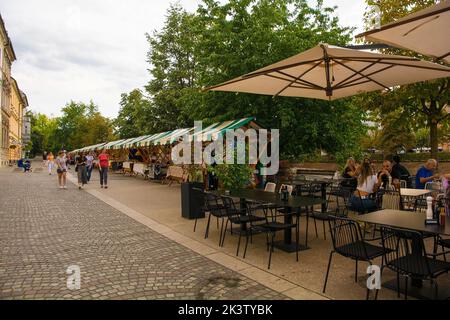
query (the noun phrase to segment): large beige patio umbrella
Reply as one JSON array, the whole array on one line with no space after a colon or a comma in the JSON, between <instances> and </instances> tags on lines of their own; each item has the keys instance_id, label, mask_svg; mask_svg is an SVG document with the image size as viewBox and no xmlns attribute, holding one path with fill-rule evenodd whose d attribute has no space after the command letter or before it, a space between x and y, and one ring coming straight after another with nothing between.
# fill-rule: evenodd
<instances>
[{"instance_id":1,"label":"large beige patio umbrella","mask_svg":"<svg viewBox=\"0 0 450 320\"><path fill-rule=\"evenodd\" d=\"M359 35L356 37L365 37L366 41L379 42L391 45L395 47L411 50L437 59L441 59L450 64L450 0L440 2L440 3L407 16L392 23L384 25L381 28L372 30Z\"/></svg>"},{"instance_id":2,"label":"large beige patio umbrella","mask_svg":"<svg viewBox=\"0 0 450 320\"><path fill-rule=\"evenodd\" d=\"M278 96L303 97L332 100L354 95L360 93L378 90L389 89L395 86L450 76L450 68L437 64L416 59L416 58L367 52L333 46L325 44L320 44L314 48L258 70L221 84L210 87L205 90L252 93Z\"/></svg>"}]
</instances>

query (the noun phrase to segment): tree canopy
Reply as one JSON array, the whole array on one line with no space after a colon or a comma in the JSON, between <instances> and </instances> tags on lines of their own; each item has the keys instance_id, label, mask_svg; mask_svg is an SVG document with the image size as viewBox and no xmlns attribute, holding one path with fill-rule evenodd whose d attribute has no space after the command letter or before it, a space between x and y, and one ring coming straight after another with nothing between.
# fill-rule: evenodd
<instances>
[{"instance_id":1,"label":"tree canopy","mask_svg":"<svg viewBox=\"0 0 450 320\"><path fill-rule=\"evenodd\" d=\"M388 93L374 93L364 96L361 105L373 112L379 117L379 121L384 127L382 135L387 134L381 140L388 141L396 130L397 144L406 145L410 142L410 134L412 130L416 131L421 128L427 128L429 133L429 141L433 158L437 157L439 137L446 136L450 118L450 114L447 110L450 98L450 83L449 78L438 79L438 80L422 82L398 87ZM375 11L379 14L379 19L382 25L392 22L409 14L430 6L436 4L437 0L365 0L369 6L366 15L366 28L371 29L374 23ZM392 48L382 50L386 53L412 56L422 59L430 60L430 58L412 51ZM404 137L400 142L399 137ZM396 144L390 143L391 147ZM442 133L438 134L440 129Z\"/></svg>"},{"instance_id":2,"label":"tree canopy","mask_svg":"<svg viewBox=\"0 0 450 320\"><path fill-rule=\"evenodd\" d=\"M50 118L45 115L37 113L31 115L31 140L32 144L30 153L32 156L40 154L45 151L57 153L61 149L72 150L86 146L113 140L114 139L112 121L102 116L98 110L98 106L91 102L87 104L82 102L77 102L71 101L62 108L62 114L60 117Z\"/></svg>"},{"instance_id":3,"label":"tree canopy","mask_svg":"<svg viewBox=\"0 0 450 320\"><path fill-rule=\"evenodd\" d=\"M294 158L324 150L332 154L350 154L357 151L359 140L365 133L364 112L349 99L332 102L308 99L265 96L239 93L203 92L203 88L226 81L306 50L322 42L337 45L346 45L350 40L353 29L341 26L333 13L333 8L323 6L323 1L318 1L317 7L309 7L307 0L231 0L223 4L212 0L203 0L195 12L189 13L179 5L174 5L168 10L164 27L147 35L149 46L148 59L151 79L145 87L148 97L147 114L151 114L142 128L136 129L141 133L151 133L191 126L195 120L203 120L206 125L213 122L255 116L259 122L268 128L280 128L282 153L284 157ZM142 101L129 99L130 93L122 106L120 121L127 118L128 123L138 123ZM119 125L117 133L121 136L128 136L128 129Z\"/></svg>"}]
</instances>

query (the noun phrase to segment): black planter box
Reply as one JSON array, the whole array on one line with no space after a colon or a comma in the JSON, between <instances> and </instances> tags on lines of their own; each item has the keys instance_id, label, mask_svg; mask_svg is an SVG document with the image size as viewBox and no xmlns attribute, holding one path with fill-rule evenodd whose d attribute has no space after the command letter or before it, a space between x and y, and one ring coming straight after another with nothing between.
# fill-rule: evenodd
<instances>
[{"instance_id":1,"label":"black planter box","mask_svg":"<svg viewBox=\"0 0 450 320\"><path fill-rule=\"evenodd\" d=\"M203 192L202 192L204 188L203 183L193 182L183 182L181 185L181 199L182 217L189 219L204 218L205 214L203 210L204 200Z\"/></svg>"}]
</instances>

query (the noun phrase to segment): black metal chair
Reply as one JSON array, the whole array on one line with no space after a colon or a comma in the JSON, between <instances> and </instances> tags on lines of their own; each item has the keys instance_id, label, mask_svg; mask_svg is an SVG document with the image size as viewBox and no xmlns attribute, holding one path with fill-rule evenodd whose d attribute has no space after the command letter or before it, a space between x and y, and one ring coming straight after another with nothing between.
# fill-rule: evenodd
<instances>
[{"instance_id":1,"label":"black metal chair","mask_svg":"<svg viewBox=\"0 0 450 320\"><path fill-rule=\"evenodd\" d=\"M246 234L247 224L258 221L264 221L266 217L259 216L251 212L247 212L246 208L243 209L237 208L235 203L231 197L223 196L221 198L224 206L227 217L226 220L225 227L222 234L222 238L220 246L223 246L229 222L230 224L231 233L233 233L233 225L238 225L238 230L239 236L238 245L236 255L237 257L239 253L240 243L242 233ZM257 204L253 202L253 206ZM258 207L260 206L258 203Z\"/></svg>"},{"instance_id":2,"label":"black metal chair","mask_svg":"<svg viewBox=\"0 0 450 320\"><path fill-rule=\"evenodd\" d=\"M436 280L438 276L448 272L450 269L450 263L430 257L436 255L427 253L425 247L422 233L416 231L393 228L383 226L381 228L383 249L384 247L384 258L385 264L381 269L381 274L384 267L388 268L397 273L398 298L400 295L400 275L405 276L405 300L407 299L408 287L408 279L411 278L423 280L430 280L435 287L435 300L438 295L438 288Z\"/></svg>"},{"instance_id":3,"label":"black metal chair","mask_svg":"<svg viewBox=\"0 0 450 320\"><path fill-rule=\"evenodd\" d=\"M224 219L227 218L227 213L221 199L218 195L209 192L205 192L205 197L204 195L205 202L204 207L205 213L209 212L207 224L205 232L205 240L209 235L210 221L212 216L216 217L218 222L217 222L219 227L219 220L222 220L219 238L219 246L221 243L224 223Z\"/></svg>"},{"instance_id":4,"label":"black metal chair","mask_svg":"<svg viewBox=\"0 0 450 320\"><path fill-rule=\"evenodd\" d=\"M264 220L250 219L246 234L246 240L243 258L245 258L248 246L249 239L253 235L262 233L266 234L266 242L269 253L268 269L270 269L272 256L274 249L275 236L277 232L283 232L287 229L295 228L296 246L296 260L298 263L299 235L299 229L298 220L294 223L289 223L279 222L277 218L284 217L285 214L293 214L289 213L281 214L276 210L267 209L266 207L253 203L247 203L248 215L259 216L256 212L258 210L262 210L264 214Z\"/></svg>"},{"instance_id":5,"label":"black metal chair","mask_svg":"<svg viewBox=\"0 0 450 320\"><path fill-rule=\"evenodd\" d=\"M334 253L338 253L342 256L355 260L356 264L355 271L355 282L357 282L358 270L358 261L365 261L372 265L372 260L383 256L384 251L382 247L371 244L364 240L359 224L352 220L344 217L338 217L330 217L329 222L332 240L333 249L331 250L323 289L323 293L325 293L327 283L332 259ZM369 289L367 289L366 299L369 299Z\"/></svg>"},{"instance_id":6,"label":"black metal chair","mask_svg":"<svg viewBox=\"0 0 450 320\"><path fill-rule=\"evenodd\" d=\"M317 225L316 220L322 221L323 227L324 238L326 241L326 222L330 220L330 216L348 216L348 204L352 193L350 189L337 186L338 187L331 186L327 194L326 210L323 213L322 210L312 210L310 217L314 218L314 222L316 237L318 237ZM333 201L333 196L335 199L335 208L331 207L330 205Z\"/></svg>"}]
</instances>

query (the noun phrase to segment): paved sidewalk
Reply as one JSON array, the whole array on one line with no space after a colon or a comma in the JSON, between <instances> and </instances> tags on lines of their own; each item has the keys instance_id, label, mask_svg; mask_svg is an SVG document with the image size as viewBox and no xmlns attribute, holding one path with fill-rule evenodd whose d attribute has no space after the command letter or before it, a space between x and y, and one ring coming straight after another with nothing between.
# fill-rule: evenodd
<instances>
[{"instance_id":1,"label":"paved sidewalk","mask_svg":"<svg viewBox=\"0 0 450 320\"><path fill-rule=\"evenodd\" d=\"M80 191L72 184L68 182L68 190L57 189L56 176L49 176L44 173L34 173L26 174L5 169L0 169L0 299L278 299L286 299L286 297L179 244L139 223L86 192ZM72 265L79 265L81 272L81 289L69 290L66 285L68 276L66 269Z\"/></svg>"}]
</instances>

